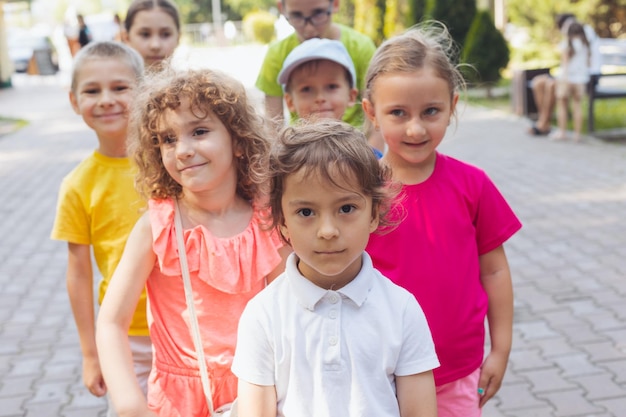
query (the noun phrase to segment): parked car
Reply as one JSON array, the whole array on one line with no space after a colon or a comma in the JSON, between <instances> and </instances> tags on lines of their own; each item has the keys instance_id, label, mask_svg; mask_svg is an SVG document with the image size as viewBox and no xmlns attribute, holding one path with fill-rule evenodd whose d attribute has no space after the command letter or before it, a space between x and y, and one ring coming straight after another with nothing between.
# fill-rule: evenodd
<instances>
[{"instance_id":1,"label":"parked car","mask_svg":"<svg viewBox=\"0 0 626 417\"><path fill-rule=\"evenodd\" d=\"M9 58L12 62L16 72L27 72L30 59L35 56L41 73L55 73L59 71L58 55L55 47L49 36L33 33L26 31L20 31L18 32L9 32L7 41Z\"/></svg>"}]
</instances>

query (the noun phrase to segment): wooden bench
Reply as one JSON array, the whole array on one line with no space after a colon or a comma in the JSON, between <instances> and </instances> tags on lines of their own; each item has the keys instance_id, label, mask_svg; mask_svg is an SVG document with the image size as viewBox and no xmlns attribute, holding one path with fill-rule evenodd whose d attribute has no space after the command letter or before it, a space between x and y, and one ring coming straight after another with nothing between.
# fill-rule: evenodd
<instances>
[{"instance_id":1,"label":"wooden bench","mask_svg":"<svg viewBox=\"0 0 626 417\"><path fill-rule=\"evenodd\" d=\"M588 103L588 132L591 133L595 131L595 113L594 111L596 99L626 98L626 64L626 41L615 39L598 39L602 65L600 74L593 74L589 82L588 91L589 98ZM614 72L617 68L618 72Z\"/></svg>"}]
</instances>

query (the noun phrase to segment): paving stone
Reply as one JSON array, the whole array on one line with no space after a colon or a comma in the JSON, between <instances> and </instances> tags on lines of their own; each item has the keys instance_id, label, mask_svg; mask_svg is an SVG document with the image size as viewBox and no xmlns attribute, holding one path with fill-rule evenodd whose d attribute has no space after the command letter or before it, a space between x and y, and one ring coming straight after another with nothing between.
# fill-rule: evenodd
<instances>
[{"instance_id":1,"label":"paving stone","mask_svg":"<svg viewBox=\"0 0 626 417\"><path fill-rule=\"evenodd\" d=\"M574 383L570 382L564 378L561 371L557 368L548 368L550 369L535 370L519 372L526 380L530 382L532 392L535 393L550 391L559 391L569 389L573 389L579 387Z\"/></svg>"},{"instance_id":2,"label":"paving stone","mask_svg":"<svg viewBox=\"0 0 626 417\"><path fill-rule=\"evenodd\" d=\"M563 325L559 326L558 330L572 345L576 346L583 343L595 343L605 341L607 340L607 336L603 333L597 332L587 323L582 323L575 325Z\"/></svg>"},{"instance_id":3,"label":"paving stone","mask_svg":"<svg viewBox=\"0 0 626 417\"><path fill-rule=\"evenodd\" d=\"M585 389L585 397L590 400L605 399L614 399L618 398L626 400L626 390L624 386L616 383L613 379L613 374L608 373L594 375L582 376L577 377L575 381ZM626 411L626 406L623 410Z\"/></svg>"},{"instance_id":4,"label":"paving stone","mask_svg":"<svg viewBox=\"0 0 626 417\"><path fill-rule=\"evenodd\" d=\"M24 410L23 406L25 402L32 394L29 394L23 395L15 395L7 397L0 397L0 417L12 417L23 416Z\"/></svg>"},{"instance_id":5,"label":"paving stone","mask_svg":"<svg viewBox=\"0 0 626 417\"><path fill-rule=\"evenodd\" d=\"M614 375L614 379L617 383L622 384L626 384L626 358L621 360L611 361L598 362L598 367L604 368L610 373Z\"/></svg>"},{"instance_id":6,"label":"paving stone","mask_svg":"<svg viewBox=\"0 0 626 417\"><path fill-rule=\"evenodd\" d=\"M501 401L499 407L500 410L508 413L515 411L536 408L549 407L548 401L541 399L531 391L531 387L529 383L520 384L502 385L498 394Z\"/></svg>"},{"instance_id":7,"label":"paving stone","mask_svg":"<svg viewBox=\"0 0 626 417\"><path fill-rule=\"evenodd\" d=\"M626 344L620 348L617 347L615 343L609 341L605 342L584 344L580 344L579 347L589 355L592 362L599 362L617 360L626 357Z\"/></svg>"},{"instance_id":8,"label":"paving stone","mask_svg":"<svg viewBox=\"0 0 626 417\"><path fill-rule=\"evenodd\" d=\"M620 397L622 398L617 398L606 400L601 400L595 401L598 405L605 408L608 413L606 414L602 414L602 416L619 417L623 416L626 409L626 397Z\"/></svg>"},{"instance_id":9,"label":"paving stone","mask_svg":"<svg viewBox=\"0 0 626 417\"><path fill-rule=\"evenodd\" d=\"M551 405L555 406L555 415L563 417L574 416L588 416L597 413L601 413L607 411L603 406L595 405L584 398L584 391L580 389L572 390L554 392L538 393L535 395L539 398L549 401Z\"/></svg>"},{"instance_id":10,"label":"paving stone","mask_svg":"<svg viewBox=\"0 0 626 417\"><path fill-rule=\"evenodd\" d=\"M515 327L522 332L523 338L527 340L548 339L557 337L558 333L553 329L550 326L546 321L542 320L533 322L519 323Z\"/></svg>"}]
</instances>

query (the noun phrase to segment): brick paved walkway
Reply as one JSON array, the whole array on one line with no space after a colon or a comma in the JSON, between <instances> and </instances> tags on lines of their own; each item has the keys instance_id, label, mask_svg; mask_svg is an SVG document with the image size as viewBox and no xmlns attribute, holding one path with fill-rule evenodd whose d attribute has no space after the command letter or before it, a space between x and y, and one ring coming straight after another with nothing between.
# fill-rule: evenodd
<instances>
[{"instance_id":1,"label":"brick paved walkway","mask_svg":"<svg viewBox=\"0 0 626 417\"><path fill-rule=\"evenodd\" d=\"M524 135L527 121L497 112L469 107L461 112L459 125L439 149L486 169L523 221L525 227L506 244L515 284L515 305L514 346L505 382L498 396L485 408L484 417L626 417L626 146L589 139L581 144L557 143ZM0 417L92 417L104 415L104 401L90 396L81 384L78 342L65 290L65 245L48 239L55 208L56 195L61 178L95 147L95 137L70 109L63 86L66 78L24 78L11 90L0 90L0 114L28 119L32 124L14 134L0 137L0 229L2 233L0 240Z\"/></svg>"}]
</instances>

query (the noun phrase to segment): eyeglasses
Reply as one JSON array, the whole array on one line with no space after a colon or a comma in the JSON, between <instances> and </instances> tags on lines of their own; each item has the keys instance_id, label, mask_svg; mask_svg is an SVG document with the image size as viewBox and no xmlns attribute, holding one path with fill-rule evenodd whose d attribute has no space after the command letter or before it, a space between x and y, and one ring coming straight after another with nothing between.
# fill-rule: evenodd
<instances>
[{"instance_id":1,"label":"eyeglasses","mask_svg":"<svg viewBox=\"0 0 626 417\"><path fill-rule=\"evenodd\" d=\"M317 10L311 15L307 17L303 16L299 14L290 14L285 16L292 26L296 28L303 28L309 23L314 27L322 25L326 23L329 19L331 14L332 14L333 2L331 2L327 10Z\"/></svg>"}]
</instances>

